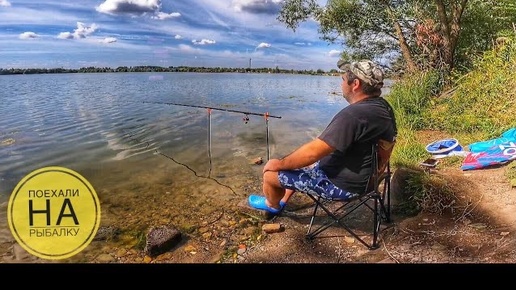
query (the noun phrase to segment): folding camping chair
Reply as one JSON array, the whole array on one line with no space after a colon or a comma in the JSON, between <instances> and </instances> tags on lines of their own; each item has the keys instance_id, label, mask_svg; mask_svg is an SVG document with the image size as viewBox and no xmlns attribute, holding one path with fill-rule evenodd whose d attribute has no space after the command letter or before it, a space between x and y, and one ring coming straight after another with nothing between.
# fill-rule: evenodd
<instances>
[{"instance_id":1,"label":"folding camping chair","mask_svg":"<svg viewBox=\"0 0 516 290\"><path fill-rule=\"evenodd\" d=\"M382 140L372 146L373 153L372 166L372 174L368 182L367 190L362 194L349 200L337 199L328 199L315 194L306 193L315 203L308 230L306 237L311 240L333 225L339 225L352 235L355 238L371 250L379 248L378 239L382 222L390 223L390 188L391 172L389 160L395 143ZM370 241L366 241L366 238L359 235L357 230L349 226L349 221L352 213L356 213L360 209L367 209L367 213L372 215L372 232L369 233ZM322 224L319 224L317 228L312 229L316 220L323 220ZM322 217L319 213L323 213Z\"/></svg>"}]
</instances>

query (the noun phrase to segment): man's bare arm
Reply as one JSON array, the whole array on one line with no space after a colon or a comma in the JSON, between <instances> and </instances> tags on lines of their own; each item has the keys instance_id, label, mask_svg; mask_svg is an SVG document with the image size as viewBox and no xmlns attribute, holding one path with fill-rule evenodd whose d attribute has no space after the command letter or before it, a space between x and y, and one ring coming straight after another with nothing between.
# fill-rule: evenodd
<instances>
[{"instance_id":1,"label":"man's bare arm","mask_svg":"<svg viewBox=\"0 0 516 290\"><path fill-rule=\"evenodd\" d=\"M335 149L320 139L317 138L307 143L306 143L294 151L290 154L280 159L270 159L264 167L263 172L268 171L290 170L304 167L310 165L319 160L323 157L333 152Z\"/></svg>"}]
</instances>

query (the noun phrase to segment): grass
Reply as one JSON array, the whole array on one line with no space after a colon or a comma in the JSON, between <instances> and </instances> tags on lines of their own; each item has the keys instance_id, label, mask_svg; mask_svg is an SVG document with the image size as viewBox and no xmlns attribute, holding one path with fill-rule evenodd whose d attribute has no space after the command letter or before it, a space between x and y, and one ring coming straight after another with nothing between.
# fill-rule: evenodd
<instances>
[{"instance_id":1,"label":"grass","mask_svg":"<svg viewBox=\"0 0 516 290\"><path fill-rule=\"evenodd\" d=\"M516 112L516 44L514 41L489 51L475 63L475 69L467 74L457 79L454 94L450 97L438 99L439 109L429 115L434 119L438 121L439 129L453 132L472 133L478 133L486 139L498 137L504 131L516 126L516 120L514 116Z\"/></svg>"}]
</instances>

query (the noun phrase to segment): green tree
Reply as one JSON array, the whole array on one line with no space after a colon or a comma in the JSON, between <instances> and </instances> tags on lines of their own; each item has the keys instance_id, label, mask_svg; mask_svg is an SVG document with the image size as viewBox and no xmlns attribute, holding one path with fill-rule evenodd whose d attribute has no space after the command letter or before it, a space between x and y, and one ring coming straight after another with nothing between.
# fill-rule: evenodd
<instances>
[{"instance_id":1,"label":"green tree","mask_svg":"<svg viewBox=\"0 0 516 290\"><path fill-rule=\"evenodd\" d=\"M463 16L461 24L463 28L458 43L456 53L456 64L460 67L470 68L474 60L472 56L481 55L486 51L490 49L497 38L513 35L516 30L513 26L516 21L516 1L512 0L486 0L482 1L476 1L469 5Z\"/></svg>"},{"instance_id":2,"label":"green tree","mask_svg":"<svg viewBox=\"0 0 516 290\"><path fill-rule=\"evenodd\" d=\"M514 0L397 0L329 0L325 6L319 6L316 0L285 0L277 20L294 30L303 22L313 18L319 22L319 31L322 39L332 43L341 43L346 49L342 55L342 59L379 58L389 61L392 70L402 69L411 71L419 69L432 68L449 71L457 64L456 54L485 50L495 34L516 19ZM478 37L483 37L482 41L478 41ZM461 35L466 35L463 40ZM478 21L483 22L479 26Z\"/></svg>"}]
</instances>

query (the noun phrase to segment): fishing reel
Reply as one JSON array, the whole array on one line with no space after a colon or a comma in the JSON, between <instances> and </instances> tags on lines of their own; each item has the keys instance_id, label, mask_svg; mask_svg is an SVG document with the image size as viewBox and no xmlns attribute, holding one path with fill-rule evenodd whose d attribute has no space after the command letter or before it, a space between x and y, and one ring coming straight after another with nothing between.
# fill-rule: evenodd
<instances>
[{"instance_id":1,"label":"fishing reel","mask_svg":"<svg viewBox=\"0 0 516 290\"><path fill-rule=\"evenodd\" d=\"M243 120L246 125L249 121L250 120L247 114L243 117Z\"/></svg>"}]
</instances>

